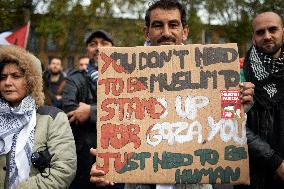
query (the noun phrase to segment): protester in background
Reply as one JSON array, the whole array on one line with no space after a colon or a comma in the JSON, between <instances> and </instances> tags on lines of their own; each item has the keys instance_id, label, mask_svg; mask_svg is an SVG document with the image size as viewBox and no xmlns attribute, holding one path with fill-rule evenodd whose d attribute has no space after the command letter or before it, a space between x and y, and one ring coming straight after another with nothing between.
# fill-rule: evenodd
<instances>
[{"instance_id":1,"label":"protester in background","mask_svg":"<svg viewBox=\"0 0 284 189\"><path fill-rule=\"evenodd\" d=\"M78 62L76 64L75 68L79 70L83 70L87 71L87 69L90 59L88 56L81 56L78 58Z\"/></svg>"},{"instance_id":2,"label":"protester in background","mask_svg":"<svg viewBox=\"0 0 284 189\"><path fill-rule=\"evenodd\" d=\"M95 161L95 157L90 154L90 148L96 147L97 134L96 130L97 96L97 81L98 75L97 73L98 47L109 47L113 46L113 41L111 36L105 30L97 30L90 35L86 41L88 57L90 58L88 69L88 71L72 70L67 78L63 93L63 110L68 114L76 144L76 150L78 158L78 167L75 179L70 188L75 189L90 189L95 187L90 181L90 170L92 165Z\"/></svg>"},{"instance_id":3,"label":"protester in background","mask_svg":"<svg viewBox=\"0 0 284 189\"><path fill-rule=\"evenodd\" d=\"M80 56L76 65L76 69L81 70L85 70L86 72L89 64L90 58L87 56Z\"/></svg>"},{"instance_id":4,"label":"protester in background","mask_svg":"<svg viewBox=\"0 0 284 189\"><path fill-rule=\"evenodd\" d=\"M43 106L44 102L44 97L42 87L42 78L40 61L23 49L14 46L0 47L0 136L1 140L0 147L0 188L36 189L49 188L67 189L75 175L76 167L76 162L75 143L66 114L54 107Z\"/></svg>"},{"instance_id":5,"label":"protester in background","mask_svg":"<svg viewBox=\"0 0 284 189\"><path fill-rule=\"evenodd\" d=\"M245 79L253 83L255 87L254 105L247 114L247 140L249 149L251 186L239 186L235 188L270 189L284 189L284 164L283 160L284 156L284 52L283 41L284 35L282 18L274 12L265 12L256 16L252 23L253 31L252 38L253 45L248 52L244 64L244 71Z\"/></svg>"},{"instance_id":6,"label":"protester in background","mask_svg":"<svg viewBox=\"0 0 284 189\"><path fill-rule=\"evenodd\" d=\"M51 99L52 105L56 107L61 109L62 107L62 94L65 82L65 77L62 70L63 70L62 63L61 59L57 57L53 58L52 57L51 61L48 66L48 69L43 75L44 84L49 93L49 95Z\"/></svg>"},{"instance_id":7,"label":"protester in background","mask_svg":"<svg viewBox=\"0 0 284 189\"><path fill-rule=\"evenodd\" d=\"M180 3L176 0L160 0L154 2L149 8L146 13L145 20L146 25L144 29L144 34L146 41L146 45L156 46L163 45L181 45L185 43L188 35L188 28L186 20L186 14L185 7ZM105 179L102 177L106 174L101 170L96 169L96 165L94 164L91 170L91 182L93 182L98 186L105 186L112 185L115 184ZM242 96L241 100L246 109L252 103L253 85L250 83L246 83L241 85L242 89ZM176 188L204 189L212 188L212 185L208 184L193 184L189 185L183 184L178 184L176 185L156 185L157 188L165 188L169 189ZM134 188L136 189L140 188L140 189L153 187L153 185L133 184L126 184L124 188L130 189ZM91 148L91 153L96 156L96 150Z\"/></svg>"},{"instance_id":8,"label":"protester in background","mask_svg":"<svg viewBox=\"0 0 284 189\"><path fill-rule=\"evenodd\" d=\"M109 47L114 46L114 43L111 35L104 30L97 30L90 35L86 41L87 47L87 54L90 59L89 65L95 67L96 70L98 66L98 64L99 47Z\"/></svg>"}]
</instances>

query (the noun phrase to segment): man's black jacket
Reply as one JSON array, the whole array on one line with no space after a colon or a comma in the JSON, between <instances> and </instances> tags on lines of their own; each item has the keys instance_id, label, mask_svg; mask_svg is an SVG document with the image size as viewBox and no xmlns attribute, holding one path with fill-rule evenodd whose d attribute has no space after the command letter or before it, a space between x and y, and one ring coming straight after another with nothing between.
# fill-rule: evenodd
<instances>
[{"instance_id":1,"label":"man's black jacket","mask_svg":"<svg viewBox=\"0 0 284 189\"><path fill-rule=\"evenodd\" d=\"M82 125L73 123L71 125L76 145L77 156L78 160L77 169L77 173L74 182L78 186L85 188L93 188L94 186L89 182L90 175L89 175L92 164L95 162L95 158L90 153L90 147L96 147L96 112L97 114L96 105L96 97L97 93L96 90L96 86L91 82L87 72L83 71L74 70L69 73L67 78L63 93L63 110L67 113L74 110L78 107L80 102L83 102L87 104L91 105L91 114L89 120Z\"/></svg>"}]
</instances>

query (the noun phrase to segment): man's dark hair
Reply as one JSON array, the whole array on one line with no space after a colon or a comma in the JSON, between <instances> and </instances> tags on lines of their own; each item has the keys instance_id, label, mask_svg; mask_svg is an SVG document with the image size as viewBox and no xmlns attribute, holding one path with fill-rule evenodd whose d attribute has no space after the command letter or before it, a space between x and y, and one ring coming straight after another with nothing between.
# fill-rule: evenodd
<instances>
[{"instance_id":1,"label":"man's dark hair","mask_svg":"<svg viewBox=\"0 0 284 189\"><path fill-rule=\"evenodd\" d=\"M48 64L52 64L50 63L55 59L56 59L61 61L61 65L62 63L62 58L58 56L54 56L50 57L50 59L48 63Z\"/></svg>"},{"instance_id":2,"label":"man's dark hair","mask_svg":"<svg viewBox=\"0 0 284 189\"><path fill-rule=\"evenodd\" d=\"M78 60L80 60L84 58L90 58L86 55L80 55L78 58Z\"/></svg>"},{"instance_id":3,"label":"man's dark hair","mask_svg":"<svg viewBox=\"0 0 284 189\"><path fill-rule=\"evenodd\" d=\"M160 0L152 2L152 3L149 7L146 12L145 18L146 26L149 27L150 27L150 15L151 11L158 8L166 10L178 9L180 13L181 17L181 22L183 27L187 25L186 20L186 10L184 6L177 0Z\"/></svg>"}]
</instances>

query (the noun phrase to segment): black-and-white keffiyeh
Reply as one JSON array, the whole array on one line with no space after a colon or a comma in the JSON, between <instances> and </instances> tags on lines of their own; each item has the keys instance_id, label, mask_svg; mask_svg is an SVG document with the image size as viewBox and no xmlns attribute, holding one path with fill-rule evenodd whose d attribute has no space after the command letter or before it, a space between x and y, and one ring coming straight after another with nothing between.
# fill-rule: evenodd
<instances>
[{"instance_id":1,"label":"black-and-white keffiyeh","mask_svg":"<svg viewBox=\"0 0 284 189\"><path fill-rule=\"evenodd\" d=\"M252 46L249 51L245 60L244 69L244 73L247 81L252 82L255 86L255 97L258 102L265 107L269 108L279 102L284 96L284 51L282 46L282 51L280 57L277 59L273 59L273 57L260 52L253 46Z\"/></svg>"},{"instance_id":2,"label":"black-and-white keffiyeh","mask_svg":"<svg viewBox=\"0 0 284 189\"><path fill-rule=\"evenodd\" d=\"M21 182L25 180L29 177L30 167L31 165L30 160L32 152L34 142L34 138L36 121L36 106L35 101L30 95L24 98L19 106L14 108L10 107L8 103L4 100L0 98L0 155L7 154L10 152L9 172L8 185L9 188L14 188Z\"/></svg>"}]
</instances>

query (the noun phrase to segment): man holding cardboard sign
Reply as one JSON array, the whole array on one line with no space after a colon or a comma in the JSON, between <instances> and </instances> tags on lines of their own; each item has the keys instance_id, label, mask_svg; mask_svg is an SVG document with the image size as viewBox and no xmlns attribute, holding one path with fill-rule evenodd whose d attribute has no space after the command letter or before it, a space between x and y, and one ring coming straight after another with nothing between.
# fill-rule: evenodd
<instances>
[{"instance_id":1,"label":"man holding cardboard sign","mask_svg":"<svg viewBox=\"0 0 284 189\"><path fill-rule=\"evenodd\" d=\"M230 136L225 134L225 128L208 116L208 121L211 127L211 132L202 131L202 124L207 122L206 118L199 117L201 122L197 119L200 112L206 113L205 107L213 107L205 94L209 96L208 92L203 91L204 95L196 92L188 93L187 89L206 89L211 88L219 92L217 85L223 83L217 78L221 75L228 78L225 82L226 89L232 87L236 88L239 80L238 72L230 69L230 63L237 62L237 54L236 47L232 45L203 47L201 45L181 46L187 38L188 32L185 9L177 0L160 0L151 5L146 14L146 26L144 30L147 45L155 46L168 45L181 45L179 46L167 46L151 48L140 47L123 49L110 49L101 53L102 67L100 71L101 77L98 85L107 89L97 96L109 98L99 100L101 105L98 110L104 113L98 116L99 120L107 123L97 127L101 130L98 138L101 138L99 147L105 152L110 148L116 151L128 145L133 143L135 150L144 145L143 149L137 153L125 153L123 160L130 160L131 164L120 163L121 153L104 153L98 154L98 158L106 160L102 170L98 170L94 164L91 173L91 181L100 186L112 185L113 183L103 178L106 172L110 171L110 158L115 158L116 171L120 173L127 173L129 183L133 176L141 180L145 179L150 184L155 178L157 183L200 183L202 178L198 176L192 180L188 180L187 174L191 174L192 170L176 170L175 180L167 179L172 172L165 170L190 165L198 167L197 164L193 163L194 159L200 159L201 166L208 164L213 165L217 164L219 157L218 151L209 149L214 140L223 141L233 140L243 146L245 136L240 139L236 134L238 129L236 122L230 122ZM240 100L246 109L252 103L253 85L249 83L241 84L241 94L235 90L224 90L222 94L224 109L233 112L230 116L241 115L239 106L234 106L235 98L240 96ZM243 161L246 165L247 159L245 147L238 147L231 145L225 148L224 162ZM202 183L212 183L217 182L218 172L222 175L233 170L229 167L223 168L219 166L214 168L195 170L196 175L208 175L211 171L215 176ZM132 171L145 170L145 161L149 162L153 158L153 174L160 173L159 177L154 178L148 175L139 178L135 173L130 176ZM189 152L188 148L179 144L187 143L197 139L195 146L206 146L209 148L197 149ZM241 172L236 168L238 173L222 178L221 182L230 183ZM162 146L168 145L164 152L152 152L157 145ZM211 185L200 185L186 185L187 188L211 188ZM105 121L111 121L118 123L126 120L130 125L122 125L109 124ZM166 118L168 116L171 122L155 123L157 120ZM220 129L223 133L220 139L213 138ZM156 74L152 72L160 72L159 68L164 68L165 73ZM136 74L137 70L141 71L134 77L126 78L132 73ZM143 99L143 94L148 91L149 99ZM185 98L186 110L181 107ZM213 82L208 82L208 77L215 78ZM136 91L139 95L129 99ZM179 120L189 120L189 122L173 122ZM204 134L208 134L208 138L203 141ZM204 71L203 68L210 67L210 71ZM132 55L132 64L127 62ZM144 138L140 137L141 133L147 134ZM91 152L96 156L96 150L92 149ZM227 69L222 71L221 63ZM216 65L220 71L213 70ZM141 185L130 185L136 187L144 187ZM191 73L190 67L196 67ZM114 135L117 131L121 137ZM196 55L194 60L190 54ZM214 58L207 57L210 53ZM212 100L220 101L218 97ZM134 160L140 160L139 165ZM138 126L145 125L146 129ZM120 59L120 66L116 63ZM224 111L227 116L230 112ZM112 107L116 104L120 107ZM129 93L126 97L125 92ZM128 111L123 112L124 108ZM200 76L191 76L195 74ZM110 87L114 85L119 87ZM192 64L184 64L189 62ZM161 94L161 98L157 98Z\"/></svg>"}]
</instances>

